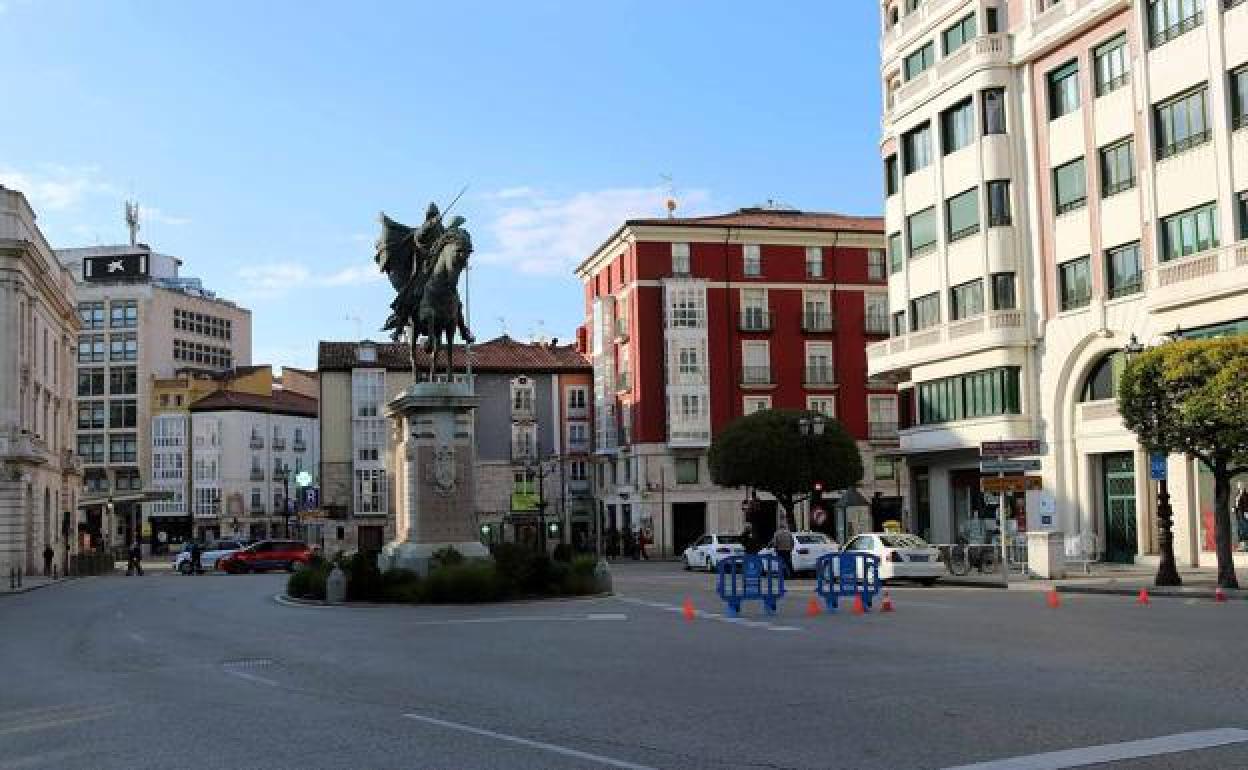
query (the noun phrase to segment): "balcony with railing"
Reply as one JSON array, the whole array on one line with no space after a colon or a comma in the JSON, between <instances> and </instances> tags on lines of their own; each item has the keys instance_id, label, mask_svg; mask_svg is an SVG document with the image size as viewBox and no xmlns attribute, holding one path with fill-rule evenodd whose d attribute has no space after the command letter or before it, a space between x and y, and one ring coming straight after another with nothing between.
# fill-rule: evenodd
<instances>
[{"instance_id":1,"label":"balcony with railing","mask_svg":"<svg viewBox=\"0 0 1248 770\"><path fill-rule=\"evenodd\" d=\"M770 366L752 366L748 365L741 368L740 384L747 386L769 386L773 384L771 370Z\"/></svg>"},{"instance_id":2,"label":"balcony with railing","mask_svg":"<svg viewBox=\"0 0 1248 770\"><path fill-rule=\"evenodd\" d=\"M253 467L250 472L250 480L255 481L263 481L265 478L264 470L261 468Z\"/></svg>"},{"instance_id":3,"label":"balcony with railing","mask_svg":"<svg viewBox=\"0 0 1248 770\"><path fill-rule=\"evenodd\" d=\"M249 509L250 514L254 516L261 516L266 515L267 512L263 502L253 500L250 504Z\"/></svg>"},{"instance_id":4,"label":"balcony with railing","mask_svg":"<svg viewBox=\"0 0 1248 770\"><path fill-rule=\"evenodd\" d=\"M250 438L249 445L251 449L264 449L264 442L263 437L257 434L252 434Z\"/></svg>"},{"instance_id":5,"label":"balcony with railing","mask_svg":"<svg viewBox=\"0 0 1248 770\"><path fill-rule=\"evenodd\" d=\"M836 322L835 316L831 313L827 311L804 311L802 317L802 330L805 332L831 332L835 330Z\"/></svg>"},{"instance_id":6,"label":"balcony with railing","mask_svg":"<svg viewBox=\"0 0 1248 770\"><path fill-rule=\"evenodd\" d=\"M894 92L892 106L885 112L884 120L890 122L908 113L921 103L925 96L937 93L965 80L973 71L989 67L1005 66L1009 64L1012 46L1010 34L999 33L978 36L903 84Z\"/></svg>"},{"instance_id":7,"label":"balcony with railing","mask_svg":"<svg viewBox=\"0 0 1248 770\"><path fill-rule=\"evenodd\" d=\"M295 438L292 443L292 447L293 451L298 452L302 452L306 451L307 447L306 441L301 438Z\"/></svg>"},{"instance_id":8,"label":"balcony with railing","mask_svg":"<svg viewBox=\"0 0 1248 770\"><path fill-rule=\"evenodd\" d=\"M764 332L771 331L773 326L773 314L766 310L755 308L748 308L739 312L739 330L747 332Z\"/></svg>"},{"instance_id":9,"label":"balcony with railing","mask_svg":"<svg viewBox=\"0 0 1248 770\"><path fill-rule=\"evenodd\" d=\"M870 420L868 423L868 439L873 442L879 442L894 443L898 441L899 435L899 429L898 420Z\"/></svg>"},{"instance_id":10,"label":"balcony with railing","mask_svg":"<svg viewBox=\"0 0 1248 770\"><path fill-rule=\"evenodd\" d=\"M907 370L915 364L936 359L944 360L975 350L1026 344L1023 312L1019 310L1000 310L961 320L935 326L867 345L868 373L872 377L887 372Z\"/></svg>"},{"instance_id":11,"label":"balcony with railing","mask_svg":"<svg viewBox=\"0 0 1248 770\"><path fill-rule=\"evenodd\" d=\"M833 368L829 365L808 364L805 368L803 380L804 384L807 388L818 387L827 387L834 386L836 382Z\"/></svg>"},{"instance_id":12,"label":"balcony with railing","mask_svg":"<svg viewBox=\"0 0 1248 770\"><path fill-rule=\"evenodd\" d=\"M1148 269L1146 303L1150 309L1161 310L1241 293L1248 294L1248 239L1165 262Z\"/></svg>"},{"instance_id":13,"label":"balcony with railing","mask_svg":"<svg viewBox=\"0 0 1248 770\"><path fill-rule=\"evenodd\" d=\"M889 318L887 314L871 313L867 313L864 317L864 332L869 335L888 335L890 330Z\"/></svg>"},{"instance_id":14,"label":"balcony with railing","mask_svg":"<svg viewBox=\"0 0 1248 770\"><path fill-rule=\"evenodd\" d=\"M532 443L528 442L512 442L511 449L511 462L514 464L523 464L536 462L537 455Z\"/></svg>"},{"instance_id":15,"label":"balcony with railing","mask_svg":"<svg viewBox=\"0 0 1248 770\"><path fill-rule=\"evenodd\" d=\"M285 450L286 446L286 442L285 437L274 437L272 441L272 446L273 450L279 450L277 451Z\"/></svg>"}]
</instances>

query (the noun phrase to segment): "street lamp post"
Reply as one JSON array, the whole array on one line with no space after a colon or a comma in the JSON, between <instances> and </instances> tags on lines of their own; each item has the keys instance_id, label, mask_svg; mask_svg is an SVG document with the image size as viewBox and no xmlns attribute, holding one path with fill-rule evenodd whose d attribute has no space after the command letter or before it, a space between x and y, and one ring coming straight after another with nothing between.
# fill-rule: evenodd
<instances>
[{"instance_id":1,"label":"street lamp post","mask_svg":"<svg viewBox=\"0 0 1248 770\"><path fill-rule=\"evenodd\" d=\"M1156 586L1178 586L1182 584L1182 580L1178 573L1174 555L1172 530L1173 524L1173 515L1168 488L1168 480L1163 473L1158 480L1157 503L1158 533L1158 544L1160 552L1159 566L1154 582ZM1133 333L1124 349L1124 354L1130 357L1143 352L1145 348ZM1181 335L1181 331L1177 326L1173 338L1176 339ZM1150 450L1150 471L1153 454Z\"/></svg>"},{"instance_id":2,"label":"street lamp post","mask_svg":"<svg viewBox=\"0 0 1248 770\"><path fill-rule=\"evenodd\" d=\"M552 473L547 470L545 462L539 460L536 464L526 463L526 476L531 475L536 479L538 488L538 503L537 501L539 533L538 541L541 553L545 553L547 549L547 543L546 524L544 518L547 504L544 495L544 479Z\"/></svg>"},{"instance_id":3,"label":"street lamp post","mask_svg":"<svg viewBox=\"0 0 1248 770\"><path fill-rule=\"evenodd\" d=\"M809 519L816 499L816 493L820 491L820 482L814 478L815 472L813 457L815 443L825 432L827 421L826 417L820 413L816 413L811 416L804 416L798 419L799 433L803 436L806 455L806 461L808 473L812 478L812 487L809 493L808 500L807 527L810 523Z\"/></svg>"},{"instance_id":4,"label":"street lamp post","mask_svg":"<svg viewBox=\"0 0 1248 770\"><path fill-rule=\"evenodd\" d=\"M284 537L289 538L290 534L289 529L289 517L290 513L289 494L290 469L288 465L283 465L281 475L283 483L283 497L282 516Z\"/></svg>"}]
</instances>

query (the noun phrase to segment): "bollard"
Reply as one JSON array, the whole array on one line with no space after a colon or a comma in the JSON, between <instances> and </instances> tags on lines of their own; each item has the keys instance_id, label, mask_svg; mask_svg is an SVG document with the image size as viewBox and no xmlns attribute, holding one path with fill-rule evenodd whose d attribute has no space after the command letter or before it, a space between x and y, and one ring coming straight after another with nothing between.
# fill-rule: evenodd
<instances>
[{"instance_id":1,"label":"bollard","mask_svg":"<svg viewBox=\"0 0 1248 770\"><path fill-rule=\"evenodd\" d=\"M594 569L594 576L595 586L598 593L608 594L612 593L613 587L612 578L607 561L600 558Z\"/></svg>"},{"instance_id":2,"label":"bollard","mask_svg":"<svg viewBox=\"0 0 1248 770\"><path fill-rule=\"evenodd\" d=\"M327 579L326 590L326 599L328 603L335 604L344 603L346 600L347 580L346 576L339 566L335 565Z\"/></svg>"}]
</instances>

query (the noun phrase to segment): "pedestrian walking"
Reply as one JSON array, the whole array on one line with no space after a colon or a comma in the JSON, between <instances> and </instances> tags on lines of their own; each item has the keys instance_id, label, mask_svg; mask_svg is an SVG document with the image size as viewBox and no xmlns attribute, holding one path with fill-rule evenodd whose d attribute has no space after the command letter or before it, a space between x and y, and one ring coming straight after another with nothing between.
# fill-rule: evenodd
<instances>
[{"instance_id":1,"label":"pedestrian walking","mask_svg":"<svg viewBox=\"0 0 1248 770\"><path fill-rule=\"evenodd\" d=\"M781 522L779 527L776 532L774 539L774 544L775 552L782 562L784 566L784 573L786 577L792 576L793 572L792 552L794 547L794 539L792 534L788 527L787 522Z\"/></svg>"},{"instance_id":2,"label":"pedestrian walking","mask_svg":"<svg viewBox=\"0 0 1248 770\"><path fill-rule=\"evenodd\" d=\"M613 559L617 558L620 554L620 538L618 530L613 525L608 529L606 539L607 557Z\"/></svg>"},{"instance_id":3,"label":"pedestrian walking","mask_svg":"<svg viewBox=\"0 0 1248 770\"><path fill-rule=\"evenodd\" d=\"M143 571L141 562L142 552L140 541L135 540L129 550L129 556L127 566L127 577L132 574L143 575Z\"/></svg>"},{"instance_id":4,"label":"pedestrian walking","mask_svg":"<svg viewBox=\"0 0 1248 770\"><path fill-rule=\"evenodd\" d=\"M650 560L646 551L646 545L649 541L649 536L646 530L644 529L639 530L637 543L640 559L645 560Z\"/></svg>"},{"instance_id":5,"label":"pedestrian walking","mask_svg":"<svg viewBox=\"0 0 1248 770\"><path fill-rule=\"evenodd\" d=\"M191 574L202 574L203 572L201 561L202 547L198 541L193 540L191 544L190 554L191 564Z\"/></svg>"},{"instance_id":6,"label":"pedestrian walking","mask_svg":"<svg viewBox=\"0 0 1248 770\"><path fill-rule=\"evenodd\" d=\"M44 569L43 573L45 577L51 576L52 568L52 563L54 556L54 552L50 544L46 544L42 553L43 559Z\"/></svg>"},{"instance_id":7,"label":"pedestrian walking","mask_svg":"<svg viewBox=\"0 0 1248 770\"><path fill-rule=\"evenodd\" d=\"M747 520L742 528L741 537L743 550L748 554L756 553L757 548L755 547L752 526Z\"/></svg>"}]
</instances>

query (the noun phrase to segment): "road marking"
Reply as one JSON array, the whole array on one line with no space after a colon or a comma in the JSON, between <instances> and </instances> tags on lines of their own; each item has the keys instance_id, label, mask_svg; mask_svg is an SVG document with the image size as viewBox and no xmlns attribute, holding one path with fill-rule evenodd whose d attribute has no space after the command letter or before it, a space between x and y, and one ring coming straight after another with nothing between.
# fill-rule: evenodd
<instances>
[{"instance_id":1,"label":"road marking","mask_svg":"<svg viewBox=\"0 0 1248 770\"><path fill-rule=\"evenodd\" d=\"M129 637L136 642L143 643L147 640L140 634L135 632L129 632Z\"/></svg>"},{"instance_id":2,"label":"road marking","mask_svg":"<svg viewBox=\"0 0 1248 770\"><path fill-rule=\"evenodd\" d=\"M274 687L278 687L279 683L274 680L259 676L243 670L228 667L224 669L227 674L250 681L263 684Z\"/></svg>"},{"instance_id":3,"label":"road marking","mask_svg":"<svg viewBox=\"0 0 1248 770\"><path fill-rule=\"evenodd\" d=\"M15 717L15 723L0 726L0 736L63 727L102 718L111 714L116 709L108 704L97 706L73 706L51 707L44 709L33 709L26 712L10 712L7 716Z\"/></svg>"},{"instance_id":4,"label":"road marking","mask_svg":"<svg viewBox=\"0 0 1248 770\"><path fill-rule=\"evenodd\" d=\"M756 620L695 609L694 614L695 618L711 620L732 625L769 630L794 631L805 630L799 627L790 626L764 620ZM682 606L623 596L615 596L618 600L637 605L674 613L683 613L684 609Z\"/></svg>"},{"instance_id":5,"label":"road marking","mask_svg":"<svg viewBox=\"0 0 1248 770\"><path fill-rule=\"evenodd\" d=\"M1248 742L1248 730L1233 728L1221 728L1176 734L1154 738L1051 752L958 766L946 770L1057 770L1169 754L1207 749L1237 743Z\"/></svg>"},{"instance_id":6,"label":"road marking","mask_svg":"<svg viewBox=\"0 0 1248 770\"><path fill-rule=\"evenodd\" d=\"M623 613L592 613L586 616L586 619L598 621L623 621L628 619L627 615Z\"/></svg>"},{"instance_id":7,"label":"road marking","mask_svg":"<svg viewBox=\"0 0 1248 770\"><path fill-rule=\"evenodd\" d=\"M434 718L412 713L402 714L406 718L441 727L517 744L600 764L632 770L656 770L651 767L586 752L566 747L497 732L464 724Z\"/></svg>"}]
</instances>

